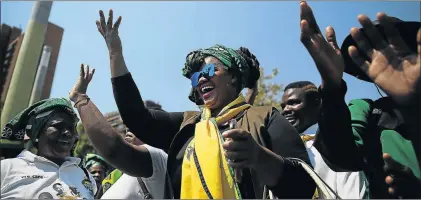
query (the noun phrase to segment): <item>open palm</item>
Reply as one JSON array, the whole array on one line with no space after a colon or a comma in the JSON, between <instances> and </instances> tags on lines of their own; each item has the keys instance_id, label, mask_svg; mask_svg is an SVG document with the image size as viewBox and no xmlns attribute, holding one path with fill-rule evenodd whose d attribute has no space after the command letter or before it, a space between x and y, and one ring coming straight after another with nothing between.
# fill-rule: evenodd
<instances>
[{"instance_id":1,"label":"open palm","mask_svg":"<svg viewBox=\"0 0 421 200\"><path fill-rule=\"evenodd\" d=\"M300 39L312 57L321 76L322 80L322 87L324 88L328 85L336 88L340 87L341 82L345 66L341 53L336 41L336 37L334 29L331 27L326 27L326 39L322 34L314 16L312 10L309 5L304 1L300 1L300 24L301 32Z\"/></svg>"},{"instance_id":2,"label":"open palm","mask_svg":"<svg viewBox=\"0 0 421 200\"><path fill-rule=\"evenodd\" d=\"M76 101L78 94L86 94L88 86L95 72L95 69L92 69L90 72L89 65L86 66L86 70L83 64L81 64L80 69L80 74L78 79L71 91L69 95L69 97L72 101Z\"/></svg>"},{"instance_id":3,"label":"open palm","mask_svg":"<svg viewBox=\"0 0 421 200\"><path fill-rule=\"evenodd\" d=\"M109 16L107 22L105 22L104 12L101 9L99 12L100 17L100 21L96 21L96 23L98 30L104 38L106 42L108 48L110 52L116 52L120 53L122 49L121 41L118 33L118 29L122 19L120 15L113 26L113 12L111 9L109 12Z\"/></svg>"},{"instance_id":4,"label":"open palm","mask_svg":"<svg viewBox=\"0 0 421 200\"><path fill-rule=\"evenodd\" d=\"M358 54L356 47L352 46L349 49L349 54L354 61L376 84L398 103L405 104L417 93L420 77L420 62L421 28L417 34L418 52L412 52L400 36L398 30L394 27L390 17L387 16L383 13L379 13L377 17L380 23L384 28L388 42L383 38L367 16L361 14L358 19L365 30L366 37L356 28L351 29L351 34L358 47L364 52L371 61L365 60L362 56ZM368 42L369 40L373 46Z\"/></svg>"}]
</instances>

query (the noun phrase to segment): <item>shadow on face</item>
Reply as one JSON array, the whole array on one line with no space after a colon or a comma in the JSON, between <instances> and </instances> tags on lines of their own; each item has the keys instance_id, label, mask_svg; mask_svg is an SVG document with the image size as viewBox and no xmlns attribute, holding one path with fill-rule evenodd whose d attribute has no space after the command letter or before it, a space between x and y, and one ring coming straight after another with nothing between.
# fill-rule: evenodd
<instances>
[{"instance_id":1,"label":"shadow on face","mask_svg":"<svg viewBox=\"0 0 421 200\"><path fill-rule=\"evenodd\" d=\"M105 179L106 175L106 169L101 165L93 165L87 170L90 172L97 183L97 186L100 186L103 180Z\"/></svg>"},{"instance_id":2,"label":"shadow on face","mask_svg":"<svg viewBox=\"0 0 421 200\"><path fill-rule=\"evenodd\" d=\"M318 106L313 105L309 103L306 97L306 91L300 88L293 88L285 91L282 97L281 104L282 109L282 113L289 122L296 128L299 133L302 133L311 126L317 123L318 116L319 114L319 110Z\"/></svg>"},{"instance_id":3,"label":"shadow on face","mask_svg":"<svg viewBox=\"0 0 421 200\"><path fill-rule=\"evenodd\" d=\"M205 105L212 110L216 110L221 109L235 99L238 94L235 87L233 83L233 77L228 71L224 69L224 66L222 62L213 56L209 56L204 59L204 63L200 69L201 71L207 64L214 64L215 68L215 75L209 79L203 76L199 79L199 85L195 88L203 100Z\"/></svg>"},{"instance_id":4,"label":"shadow on face","mask_svg":"<svg viewBox=\"0 0 421 200\"><path fill-rule=\"evenodd\" d=\"M38 149L38 153L39 155L51 160L63 160L69 156L77 138L76 125L76 120L69 114L65 112L59 111L55 111L45 125L39 136Z\"/></svg>"}]
</instances>

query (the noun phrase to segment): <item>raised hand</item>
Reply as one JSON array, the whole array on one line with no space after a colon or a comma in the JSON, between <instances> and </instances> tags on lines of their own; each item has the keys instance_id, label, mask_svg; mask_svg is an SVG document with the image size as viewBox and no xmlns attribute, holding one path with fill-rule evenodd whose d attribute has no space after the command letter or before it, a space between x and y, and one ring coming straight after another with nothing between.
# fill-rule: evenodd
<instances>
[{"instance_id":1,"label":"raised hand","mask_svg":"<svg viewBox=\"0 0 421 200\"><path fill-rule=\"evenodd\" d=\"M378 13L377 18L380 24L384 27L384 31L387 38L387 42L375 27L370 19L365 15L359 15L358 19L365 31L364 36L358 28L352 28L351 33L352 37L361 51L365 53L368 58L368 61L360 54L355 46L350 46L348 49L349 54L355 63L384 91L398 103L405 104L416 94L419 86L420 74L421 33L421 28L418 32L417 38L418 48L418 52L412 52L402 39L398 30L394 27L392 18L383 13Z\"/></svg>"},{"instance_id":2,"label":"raised hand","mask_svg":"<svg viewBox=\"0 0 421 200\"><path fill-rule=\"evenodd\" d=\"M328 87L339 88L340 86L345 66L341 53L336 41L335 30L331 27L326 27L326 40L323 36L313 14L312 10L306 2L302 1L300 4L300 20L301 34L300 39L312 57L320 74L322 78L322 87Z\"/></svg>"},{"instance_id":3,"label":"raised hand","mask_svg":"<svg viewBox=\"0 0 421 200\"><path fill-rule=\"evenodd\" d=\"M104 14L102 10L100 10L99 13L100 17L100 21L96 21L96 23L98 30L104 38L106 42L110 54L115 53L121 53L122 49L121 41L118 33L118 29L122 19L120 15L114 24L113 26L112 22L113 24L113 12L111 9L109 12L109 16L106 24Z\"/></svg>"},{"instance_id":4,"label":"raised hand","mask_svg":"<svg viewBox=\"0 0 421 200\"><path fill-rule=\"evenodd\" d=\"M83 64L81 64L80 69L80 75L77 81L71 91L69 95L70 101L71 99L74 103L75 102L79 94L86 94L87 89L90 82L91 81L95 71L95 69L89 70L89 65L86 66L86 69Z\"/></svg>"}]
</instances>

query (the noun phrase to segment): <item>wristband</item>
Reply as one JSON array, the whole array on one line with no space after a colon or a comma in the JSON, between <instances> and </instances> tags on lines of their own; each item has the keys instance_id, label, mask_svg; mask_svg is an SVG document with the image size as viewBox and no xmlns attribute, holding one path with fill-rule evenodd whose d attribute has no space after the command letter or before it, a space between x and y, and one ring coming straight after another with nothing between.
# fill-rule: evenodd
<instances>
[{"instance_id":1,"label":"wristband","mask_svg":"<svg viewBox=\"0 0 421 200\"><path fill-rule=\"evenodd\" d=\"M89 99L88 95L84 94L78 94L78 96L74 104L74 108L77 108L77 105L84 101L85 101L84 104L85 105L89 102L90 98Z\"/></svg>"}]
</instances>

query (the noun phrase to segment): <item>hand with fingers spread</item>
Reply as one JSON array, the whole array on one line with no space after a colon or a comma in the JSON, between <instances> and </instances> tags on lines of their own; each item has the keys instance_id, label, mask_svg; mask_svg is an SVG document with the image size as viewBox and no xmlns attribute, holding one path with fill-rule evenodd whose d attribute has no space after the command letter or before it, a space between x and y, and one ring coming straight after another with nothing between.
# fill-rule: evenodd
<instances>
[{"instance_id":1,"label":"hand with fingers spread","mask_svg":"<svg viewBox=\"0 0 421 200\"><path fill-rule=\"evenodd\" d=\"M104 12L101 9L99 12L100 17L100 21L96 21L96 23L98 30L104 38L106 42L110 54L117 53L121 53L122 51L122 47L120 38L118 33L118 29L121 22L121 17L120 15L114 24L113 26L112 22L113 24L113 12L111 9L109 12L109 16L107 22L105 22Z\"/></svg>"},{"instance_id":2,"label":"hand with fingers spread","mask_svg":"<svg viewBox=\"0 0 421 200\"><path fill-rule=\"evenodd\" d=\"M316 21L311 8L306 2L302 1L300 4L300 22L301 34L300 39L312 57L321 76L322 80L322 87L339 88L342 80L344 69L344 62L339 48L336 41L335 30L331 27L326 27L326 39L324 38Z\"/></svg>"},{"instance_id":3,"label":"hand with fingers spread","mask_svg":"<svg viewBox=\"0 0 421 200\"><path fill-rule=\"evenodd\" d=\"M241 129L232 129L224 132L222 135L226 140L223 144L223 148L225 149L225 157L229 160L228 165L234 168L254 168L259 162L259 155L261 152L263 147L258 144L252 137L251 133Z\"/></svg>"},{"instance_id":4,"label":"hand with fingers spread","mask_svg":"<svg viewBox=\"0 0 421 200\"><path fill-rule=\"evenodd\" d=\"M405 104L419 91L420 73L421 36L421 28L418 32L417 38L418 48L418 52L412 52L406 44L393 24L393 19L382 13L377 14L380 25L384 27L384 31L387 38L387 41L375 27L370 19L365 15L358 16L358 20L365 30L364 34L357 28L351 28L351 36L361 51L365 53L367 59L360 55L355 45L348 48L349 54L353 61L383 90L398 103Z\"/></svg>"},{"instance_id":5,"label":"hand with fingers spread","mask_svg":"<svg viewBox=\"0 0 421 200\"><path fill-rule=\"evenodd\" d=\"M86 66L86 70L83 64L81 64L80 69L80 75L77 81L71 91L69 95L70 101L71 99L74 103L75 102L80 94L86 94L88 86L90 82L91 81L95 71L95 69L92 69L90 72L89 65Z\"/></svg>"},{"instance_id":6,"label":"hand with fingers spread","mask_svg":"<svg viewBox=\"0 0 421 200\"><path fill-rule=\"evenodd\" d=\"M388 190L389 194L397 198L421 198L421 183L414 174L410 168L401 164L392 158L389 154L386 153L382 155L385 162L384 169L387 175L385 179L386 184L389 186Z\"/></svg>"}]
</instances>

